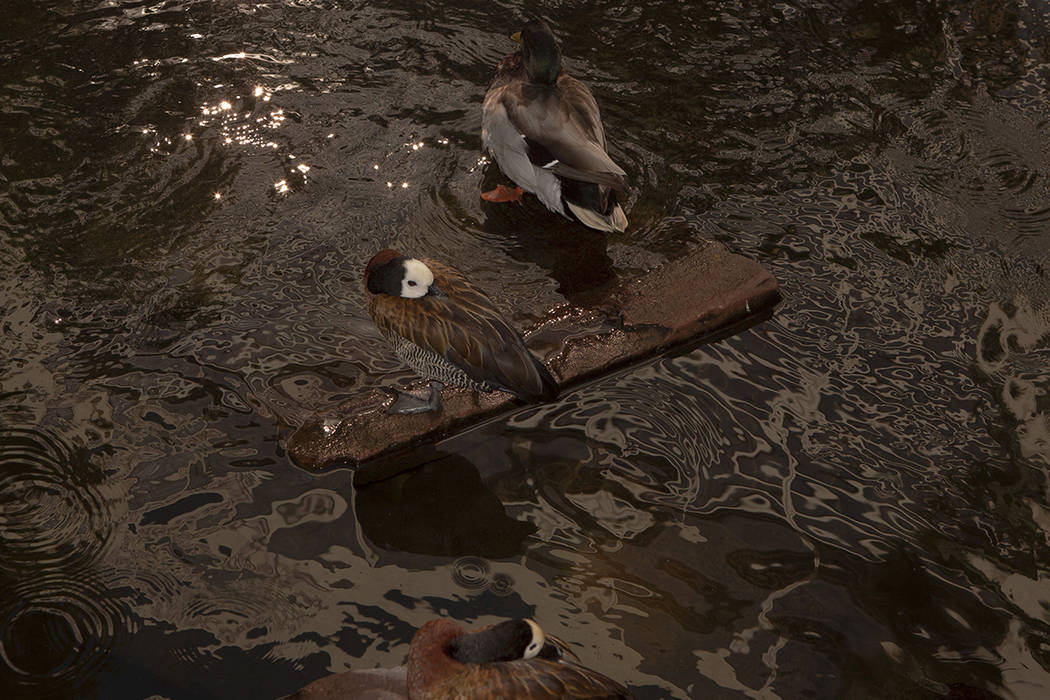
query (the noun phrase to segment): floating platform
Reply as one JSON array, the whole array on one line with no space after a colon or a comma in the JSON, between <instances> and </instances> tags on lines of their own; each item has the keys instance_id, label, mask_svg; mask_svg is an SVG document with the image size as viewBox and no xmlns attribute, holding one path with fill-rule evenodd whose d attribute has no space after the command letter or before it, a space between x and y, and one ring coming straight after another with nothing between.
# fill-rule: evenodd
<instances>
[{"instance_id":1,"label":"floating platform","mask_svg":"<svg viewBox=\"0 0 1050 700\"><path fill-rule=\"evenodd\" d=\"M657 356L681 353L708 341L738 332L768 317L781 298L777 281L759 263L729 252L721 243L706 241L685 256L662 265L637 278L620 281L600 304L588 308L560 307L551 311L547 318L525 336L527 344L538 357L543 358L564 392L585 382L636 365ZM355 480L360 484L387 478L422 462L406 455L499 415L522 409L525 405L502 391L488 394L446 387L442 395L443 409L435 414L389 415L383 410L394 401L391 392L371 388L297 429L285 443L294 462L308 471L321 471L342 467L356 469ZM425 391L427 383L422 380L408 389Z\"/></svg>"}]
</instances>

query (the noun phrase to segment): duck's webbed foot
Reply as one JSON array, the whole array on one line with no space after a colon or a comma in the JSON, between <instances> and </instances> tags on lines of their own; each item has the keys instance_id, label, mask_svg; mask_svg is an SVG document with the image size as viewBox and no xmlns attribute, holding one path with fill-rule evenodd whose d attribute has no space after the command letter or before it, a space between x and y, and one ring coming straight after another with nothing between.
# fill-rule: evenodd
<instances>
[{"instance_id":1,"label":"duck's webbed foot","mask_svg":"<svg viewBox=\"0 0 1050 700\"><path fill-rule=\"evenodd\" d=\"M487 201L494 202L515 202L521 204L524 193L521 187L517 187L512 188L499 184L495 189L481 193L481 197Z\"/></svg>"},{"instance_id":2,"label":"duck's webbed foot","mask_svg":"<svg viewBox=\"0 0 1050 700\"><path fill-rule=\"evenodd\" d=\"M435 412L441 410L441 394L444 384L433 379L430 383L430 393L428 398L424 399L409 393L391 389L396 396L396 400L384 411L388 414L413 414Z\"/></svg>"}]
</instances>

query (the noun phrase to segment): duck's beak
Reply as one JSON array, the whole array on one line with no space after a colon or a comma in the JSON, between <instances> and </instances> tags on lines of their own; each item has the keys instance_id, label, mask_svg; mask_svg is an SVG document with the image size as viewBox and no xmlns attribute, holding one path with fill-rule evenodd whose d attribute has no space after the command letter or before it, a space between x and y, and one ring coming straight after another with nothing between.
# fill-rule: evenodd
<instances>
[{"instance_id":1,"label":"duck's beak","mask_svg":"<svg viewBox=\"0 0 1050 700\"><path fill-rule=\"evenodd\" d=\"M521 32L517 31L510 36L511 39L520 44L521 42Z\"/></svg>"}]
</instances>

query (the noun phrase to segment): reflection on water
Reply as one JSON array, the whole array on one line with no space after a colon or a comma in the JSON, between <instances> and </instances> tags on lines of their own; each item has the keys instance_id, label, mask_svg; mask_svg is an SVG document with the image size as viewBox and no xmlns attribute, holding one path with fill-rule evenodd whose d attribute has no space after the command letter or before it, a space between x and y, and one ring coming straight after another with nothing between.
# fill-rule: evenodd
<instances>
[{"instance_id":1,"label":"reflection on water","mask_svg":"<svg viewBox=\"0 0 1050 700\"><path fill-rule=\"evenodd\" d=\"M359 525L371 544L386 549L441 556L476 555L494 558L510 557L522 551L526 539L536 528L507 515L504 505L483 483L476 468L461 458L451 455L427 463L419 468L358 489L355 501L355 511ZM486 578L479 575L462 574L468 579ZM482 566L478 563L476 567L466 566L465 571Z\"/></svg>"},{"instance_id":2,"label":"reflection on water","mask_svg":"<svg viewBox=\"0 0 1050 700\"><path fill-rule=\"evenodd\" d=\"M480 101L497 60L509 51L517 3L386 2L171 3L120 2L16 2L0 28L5 63L0 84L0 687L3 697L250 697L276 697L335 670L400 665L414 630L437 615L474 623L527 615L570 644L586 665L629 684L638 697L1042 697L1050 683L1050 495L1050 302L1049 5L1037 0L927 4L887 1L534 4L563 41L566 67L594 88L615 158L632 176L628 232L605 237L548 214L533 198L518 207L478 199L502 177L480 152ZM741 335L594 384L442 444L438 459L386 482L356 486L345 470L314 477L291 466L280 443L288 426L332 411L353 392L406 376L366 317L359 269L378 247L393 246L446 260L468 273L523 327L559 303L593 304L615 280L672 258L705 237L759 260L779 278L786 297L773 319Z\"/></svg>"}]
</instances>

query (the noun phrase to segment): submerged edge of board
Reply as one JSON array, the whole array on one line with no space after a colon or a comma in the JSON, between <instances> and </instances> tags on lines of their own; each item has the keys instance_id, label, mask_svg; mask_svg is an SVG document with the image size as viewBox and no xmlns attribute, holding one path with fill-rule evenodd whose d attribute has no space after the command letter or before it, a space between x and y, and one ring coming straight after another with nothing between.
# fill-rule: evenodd
<instances>
[{"instance_id":1,"label":"submerged edge of board","mask_svg":"<svg viewBox=\"0 0 1050 700\"><path fill-rule=\"evenodd\" d=\"M768 271L754 261L729 252L721 243L707 241L686 255L666 263L637 278L620 282L602 304L589 308L558 307L525 338L531 350L545 361L563 393L579 384L675 350L685 351L707 340L744 329L767 317L780 298L778 283ZM383 410L394 400L390 392L371 388L344 402L337 411L307 421L293 432L285 444L295 464L309 471L317 472L340 467L357 469L356 481L376 481L419 465L420 459L407 459L408 453L501 414L527 407L504 392L481 393L447 386L442 394L443 408L439 413L388 416ZM412 387L425 388L423 380Z\"/></svg>"}]
</instances>

